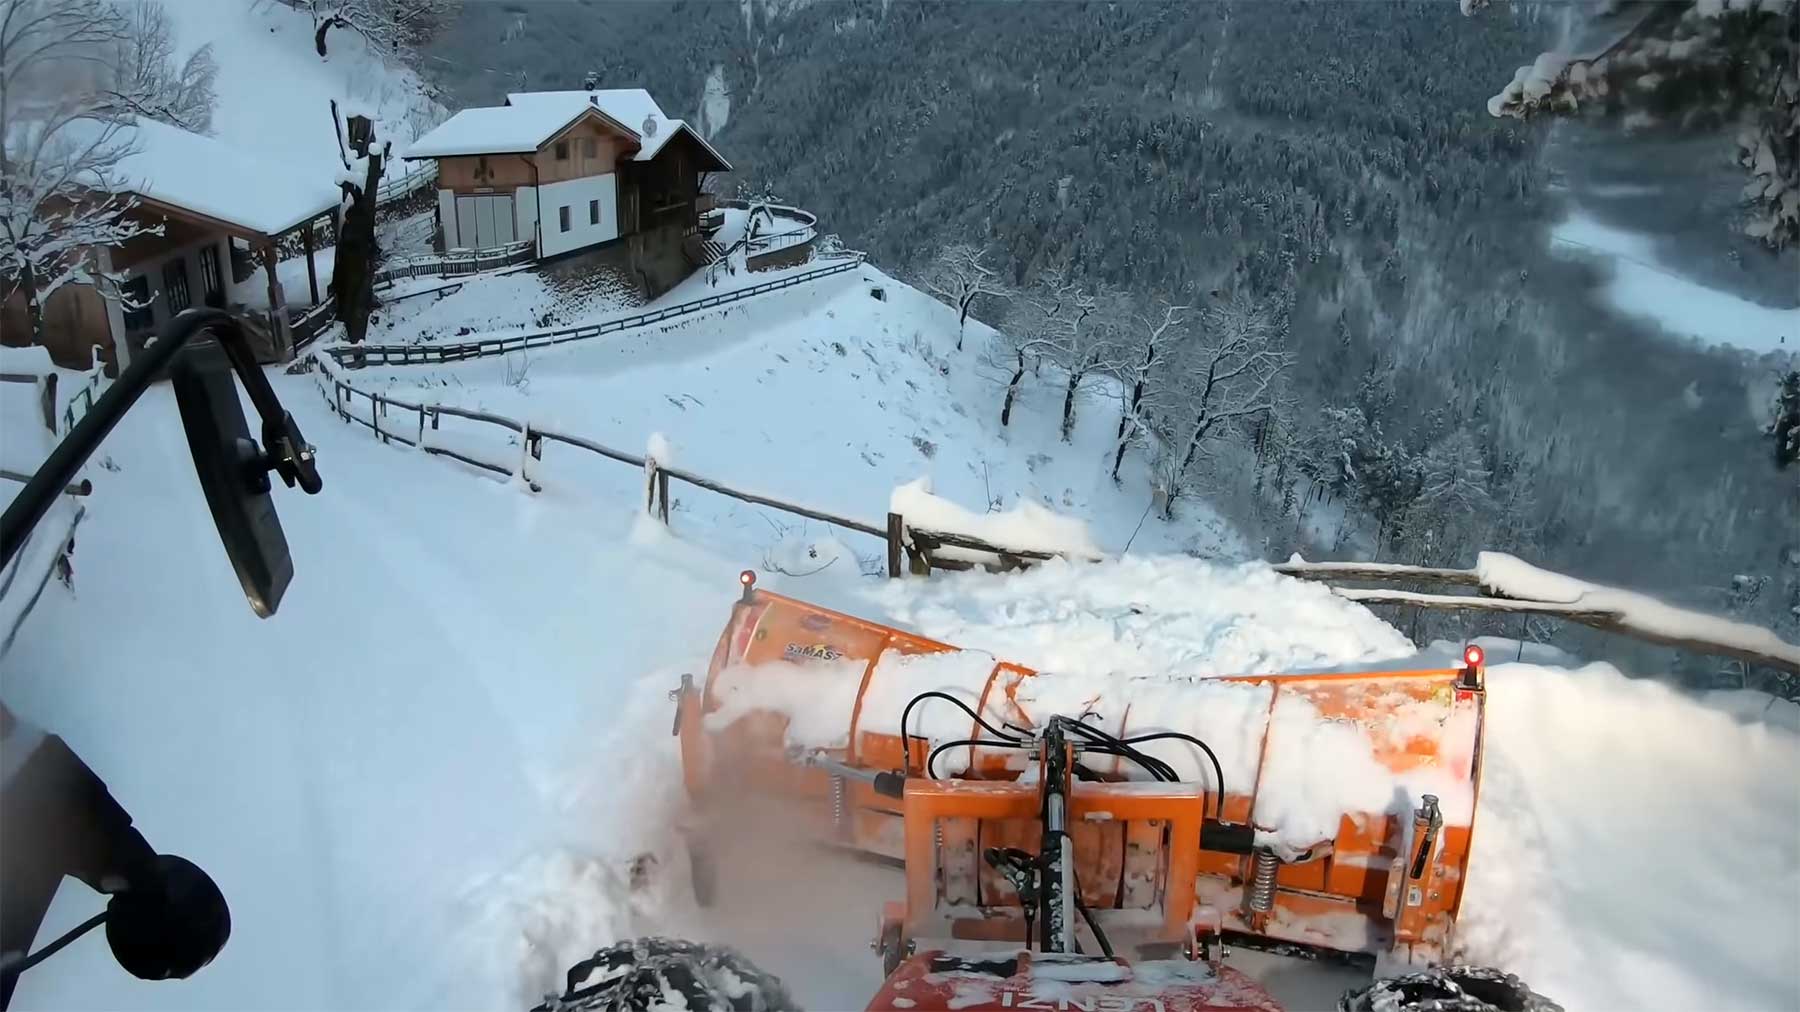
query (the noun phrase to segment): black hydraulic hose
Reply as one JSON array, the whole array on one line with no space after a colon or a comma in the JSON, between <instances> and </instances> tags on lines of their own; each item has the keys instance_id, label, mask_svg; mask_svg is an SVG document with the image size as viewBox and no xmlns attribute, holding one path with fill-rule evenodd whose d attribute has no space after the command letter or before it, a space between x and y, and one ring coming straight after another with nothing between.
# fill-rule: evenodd
<instances>
[{"instance_id":1,"label":"black hydraulic hose","mask_svg":"<svg viewBox=\"0 0 1800 1012\"><path fill-rule=\"evenodd\" d=\"M935 759L943 752L952 748L970 746L984 746L1002 748L1026 748L1025 743L1009 740L962 739L945 742L939 745L929 753L925 766L926 776L932 779L937 779L934 770Z\"/></svg>"},{"instance_id":2,"label":"black hydraulic hose","mask_svg":"<svg viewBox=\"0 0 1800 1012\"><path fill-rule=\"evenodd\" d=\"M1226 793L1221 766L1216 755L1208 745L1196 737L1180 732L1156 732L1121 740L1123 745L1131 745L1148 741L1171 739L1181 740L1193 744L1206 754L1215 772L1217 791L1217 800L1215 808L1215 817L1223 819L1223 803Z\"/></svg>"},{"instance_id":3,"label":"black hydraulic hose","mask_svg":"<svg viewBox=\"0 0 1800 1012\"><path fill-rule=\"evenodd\" d=\"M1090 741L1100 743L1089 750L1129 758L1143 766L1155 779L1168 782L1177 782L1180 778L1169 763L1130 747L1129 743L1120 740L1103 731L1079 722L1071 722L1069 728Z\"/></svg>"},{"instance_id":4,"label":"black hydraulic hose","mask_svg":"<svg viewBox=\"0 0 1800 1012\"><path fill-rule=\"evenodd\" d=\"M1076 903L1078 910L1094 935L1104 955L1109 958L1115 957L1115 953L1107 937L1088 906L1077 898Z\"/></svg>"},{"instance_id":5,"label":"black hydraulic hose","mask_svg":"<svg viewBox=\"0 0 1800 1012\"><path fill-rule=\"evenodd\" d=\"M976 711L963 701L942 691L928 691L914 696L904 707L900 724L900 735L902 743L902 771L910 770L910 742L911 736L908 730L910 715L914 707L923 700L931 698L940 698L954 704L965 712L981 727L996 736L1005 739L1015 746L1024 744L1020 740L995 727L982 718ZM926 774L930 775L928 761Z\"/></svg>"}]
</instances>

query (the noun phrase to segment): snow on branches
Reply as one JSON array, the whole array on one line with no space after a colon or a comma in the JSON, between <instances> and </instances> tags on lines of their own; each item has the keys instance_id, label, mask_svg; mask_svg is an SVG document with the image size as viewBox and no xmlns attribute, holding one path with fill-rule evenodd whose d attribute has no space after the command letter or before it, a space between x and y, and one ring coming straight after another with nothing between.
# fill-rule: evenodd
<instances>
[{"instance_id":1,"label":"snow on branches","mask_svg":"<svg viewBox=\"0 0 1800 1012\"><path fill-rule=\"evenodd\" d=\"M43 304L58 290L69 284L90 284L108 298L118 299L119 276L102 268L99 251L118 246L137 235L162 233L161 225L145 225L127 216L136 201L117 192L114 168L130 150L129 125L114 117L114 108L96 82L101 78L107 54L127 36L119 11L101 0L12 0L0 8L0 300L22 291L33 333L41 330Z\"/></svg>"},{"instance_id":2,"label":"snow on branches","mask_svg":"<svg viewBox=\"0 0 1800 1012\"><path fill-rule=\"evenodd\" d=\"M289 6L309 14L313 22L315 47L321 59L328 56L327 37L331 30L340 29L362 36L373 48L393 54L401 53L428 40L442 26L455 18L461 7L462 0L282 0Z\"/></svg>"},{"instance_id":3,"label":"snow on branches","mask_svg":"<svg viewBox=\"0 0 1800 1012\"><path fill-rule=\"evenodd\" d=\"M112 78L102 95L116 112L141 116L196 133L209 134L215 101L215 83L218 70L211 43L206 43L178 62L168 15L163 6L151 0L136 0L120 9L121 32L110 57Z\"/></svg>"},{"instance_id":4,"label":"snow on branches","mask_svg":"<svg viewBox=\"0 0 1800 1012\"><path fill-rule=\"evenodd\" d=\"M921 278L925 291L958 311L958 327L957 350L962 350L967 322L977 301L984 298L1001 302L1011 297L1012 290L995 270L983 264L983 251L974 245L966 243L952 243L942 248L925 269Z\"/></svg>"},{"instance_id":5,"label":"snow on branches","mask_svg":"<svg viewBox=\"0 0 1800 1012\"><path fill-rule=\"evenodd\" d=\"M1687 128L1738 123L1737 160L1750 176L1742 195L1747 209L1744 232L1778 249L1800 240L1800 0L1690 0L1684 3L1632 0L1596 16L1592 27L1609 30L1613 41L1591 56L1549 51L1515 72L1514 79L1488 101L1490 115L1528 119L1539 114L1570 114L1593 107L1622 115L1625 126L1638 129L1670 121ZM1465 15L1485 6L1484 0L1462 0Z\"/></svg>"}]
</instances>

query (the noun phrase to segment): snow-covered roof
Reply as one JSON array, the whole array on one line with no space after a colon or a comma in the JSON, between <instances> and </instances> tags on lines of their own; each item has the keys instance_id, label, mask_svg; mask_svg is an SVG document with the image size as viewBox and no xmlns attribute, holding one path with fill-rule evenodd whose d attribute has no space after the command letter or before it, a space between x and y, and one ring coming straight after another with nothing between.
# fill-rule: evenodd
<instances>
[{"instance_id":1,"label":"snow-covered roof","mask_svg":"<svg viewBox=\"0 0 1800 1012\"><path fill-rule=\"evenodd\" d=\"M283 161L265 158L219 140L148 119L136 118L116 135L117 142L129 145L129 151L115 164L104 183L109 191L135 194L143 198L214 219L250 233L273 236L337 207L341 193L331 177L316 177ZM84 121L66 125L65 130L103 130L99 123Z\"/></svg>"},{"instance_id":2,"label":"snow-covered roof","mask_svg":"<svg viewBox=\"0 0 1800 1012\"><path fill-rule=\"evenodd\" d=\"M410 145L403 155L407 159L502 153L526 153L535 151L588 110L593 109L624 128L641 145L631 158L636 161L649 161L676 135L685 131L729 171L730 164L683 120L669 118L645 89L602 89L593 91L557 91L508 93L506 106L464 109Z\"/></svg>"}]
</instances>

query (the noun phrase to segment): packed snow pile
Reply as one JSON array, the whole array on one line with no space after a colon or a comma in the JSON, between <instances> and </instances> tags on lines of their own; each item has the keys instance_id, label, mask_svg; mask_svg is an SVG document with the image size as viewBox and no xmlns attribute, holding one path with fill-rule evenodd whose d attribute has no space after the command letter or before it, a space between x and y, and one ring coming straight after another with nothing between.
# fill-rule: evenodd
<instances>
[{"instance_id":1,"label":"packed snow pile","mask_svg":"<svg viewBox=\"0 0 1800 1012\"><path fill-rule=\"evenodd\" d=\"M1618 613L1621 626L1657 637L1701 640L1714 643L1736 645L1745 650L1783 658L1800 668L1800 645L1787 643L1765 628L1678 608L1646 595L1592 583L1538 568L1509 555L1495 552L1481 552L1475 568L1483 588L1490 593L1510 598L1553 602Z\"/></svg>"},{"instance_id":2,"label":"packed snow pile","mask_svg":"<svg viewBox=\"0 0 1800 1012\"><path fill-rule=\"evenodd\" d=\"M1085 523L1077 518L1062 516L1032 501L1021 499L1012 507L1001 512L975 513L947 499L933 494L929 478L923 478L895 487L890 497L889 510L902 516L908 528L968 536L998 547L1015 550L1055 553L1067 558L1095 560L1103 555L1092 539ZM955 547L940 550L948 556L981 560L985 554Z\"/></svg>"},{"instance_id":3,"label":"packed snow pile","mask_svg":"<svg viewBox=\"0 0 1800 1012\"><path fill-rule=\"evenodd\" d=\"M1229 675L1347 669L1411 656L1416 650L1402 635L1362 607L1334 596L1327 587L1280 577L1260 562L1228 567L1182 556L1130 556L1100 565L1054 562L1014 575L971 574L954 579L904 580L869 585L862 609L875 608L924 635L947 642L984 649L1038 670L1120 679L1138 677L1173 681Z\"/></svg>"}]
</instances>

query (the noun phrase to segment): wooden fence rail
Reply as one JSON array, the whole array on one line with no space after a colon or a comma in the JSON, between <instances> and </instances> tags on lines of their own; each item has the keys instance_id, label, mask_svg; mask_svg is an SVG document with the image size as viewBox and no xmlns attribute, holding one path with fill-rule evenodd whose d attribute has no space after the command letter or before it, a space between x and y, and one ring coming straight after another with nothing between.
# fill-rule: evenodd
<instances>
[{"instance_id":1,"label":"wooden fence rail","mask_svg":"<svg viewBox=\"0 0 1800 1012\"><path fill-rule=\"evenodd\" d=\"M672 480L730 498L880 539L886 548L888 576L897 578L908 572L925 576L933 569L967 569L980 563L997 570L1011 570L1059 557L1056 553L1002 547L968 535L909 527L900 514L889 512L880 525L743 489L688 470L661 466L654 458L614 448L580 436L542 428L500 415L451 406L416 403L361 390L333 375L319 352L304 360L316 371L318 388L325 401L342 420L370 429L378 439L441 455L506 478L520 478L535 492L542 488L531 472L532 462L542 460L544 442L562 443L645 472L647 513L664 524L669 524ZM438 429L444 415L502 428L516 436L521 449L516 468L480 458L431 442L427 433ZM946 547L989 555L993 561L981 563L941 553ZM359 397L370 405L365 419L356 406Z\"/></svg>"},{"instance_id":2,"label":"wooden fence rail","mask_svg":"<svg viewBox=\"0 0 1800 1012\"><path fill-rule=\"evenodd\" d=\"M340 365L354 369L372 366L439 364L502 355L525 350L546 348L574 341L584 340L664 321L856 269L863 262L859 254L812 270L743 288L591 324L456 343L410 345L344 345L325 349Z\"/></svg>"}]
</instances>

